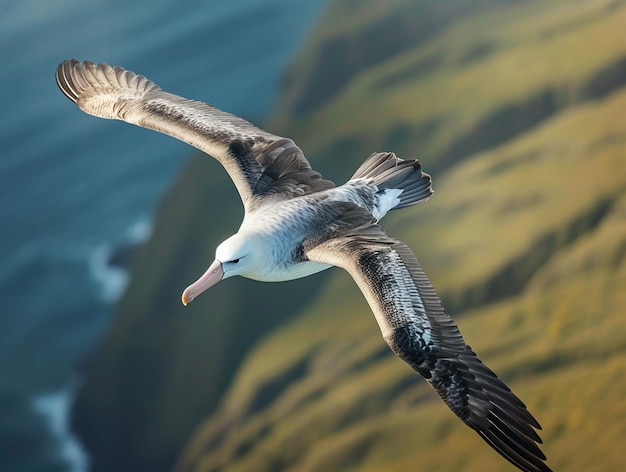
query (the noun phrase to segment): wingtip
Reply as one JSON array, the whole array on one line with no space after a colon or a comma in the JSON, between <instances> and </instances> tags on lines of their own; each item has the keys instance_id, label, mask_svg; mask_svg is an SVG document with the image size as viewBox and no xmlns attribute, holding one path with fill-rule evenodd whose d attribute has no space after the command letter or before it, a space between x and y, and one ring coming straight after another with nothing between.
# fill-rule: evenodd
<instances>
[{"instance_id":1,"label":"wingtip","mask_svg":"<svg viewBox=\"0 0 626 472\"><path fill-rule=\"evenodd\" d=\"M76 59L71 59L61 62L57 67L55 76L57 84L59 88L69 99L75 103L77 103L78 97L78 92L74 84L72 77L72 69L80 62Z\"/></svg>"},{"instance_id":2,"label":"wingtip","mask_svg":"<svg viewBox=\"0 0 626 472\"><path fill-rule=\"evenodd\" d=\"M64 95L77 105L86 113L109 119L120 119L119 110L114 106L119 99L132 100L141 98L149 93L160 89L156 84L145 77L134 73L119 66L110 66L104 63L96 64L90 61L79 61L75 59L69 59L60 63L57 67L55 76L57 84Z\"/></svg>"}]
</instances>

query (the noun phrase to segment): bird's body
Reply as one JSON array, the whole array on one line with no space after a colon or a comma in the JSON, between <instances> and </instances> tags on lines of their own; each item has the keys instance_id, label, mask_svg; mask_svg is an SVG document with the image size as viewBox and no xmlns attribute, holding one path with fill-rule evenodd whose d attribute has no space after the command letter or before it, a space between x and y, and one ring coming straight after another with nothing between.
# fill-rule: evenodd
<instances>
[{"instance_id":1,"label":"bird's body","mask_svg":"<svg viewBox=\"0 0 626 472\"><path fill-rule=\"evenodd\" d=\"M398 159L393 153L375 153L369 157L346 184L337 186L313 170L301 151L292 141L261 130L242 119L216 109L209 104L185 99L162 90L151 81L122 68L71 60L58 65L56 77L60 89L84 111L99 117L122 120L176 137L218 159L232 178L244 204L245 215L238 232L217 246L215 260L204 274L183 292L183 303L187 304L202 292L225 278L237 275L261 281L278 282L307 276L334 266L343 268L353 277L371 307L385 340L393 351L426 379L455 414L504 457L521 470L531 472L550 471L538 446L541 440L536 431L540 426L519 398L483 364L466 344L411 250L403 243L386 235L378 223L390 210L407 207L428 199L432 193L430 176L422 172L418 161Z\"/></svg>"},{"instance_id":2,"label":"bird's body","mask_svg":"<svg viewBox=\"0 0 626 472\"><path fill-rule=\"evenodd\" d=\"M248 265L246 273L238 274L254 280L269 282L276 282L292 280L310 275L332 267L332 265L309 260L303 253L303 242L316 237L320 232L320 228L325 229L332 224L350 208L363 208L379 221L391 208L394 198L385 193L377 195L376 188L369 184L367 179L356 178L339 187L335 187L312 194L299 196L283 201L260 204L247 212L237 233L234 237L255 245L254 253L258 259L259 264Z\"/></svg>"}]
</instances>

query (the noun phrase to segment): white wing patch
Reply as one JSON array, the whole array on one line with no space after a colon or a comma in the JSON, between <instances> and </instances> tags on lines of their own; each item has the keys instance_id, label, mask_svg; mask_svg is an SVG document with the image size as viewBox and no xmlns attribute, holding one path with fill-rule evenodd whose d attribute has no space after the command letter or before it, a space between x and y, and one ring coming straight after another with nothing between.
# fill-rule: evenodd
<instances>
[{"instance_id":1,"label":"white wing patch","mask_svg":"<svg viewBox=\"0 0 626 472\"><path fill-rule=\"evenodd\" d=\"M403 189L385 189L382 193L378 194L378 199L377 204L374 208L372 213L377 221L381 220L389 211L397 206L401 201L399 197L403 192Z\"/></svg>"}]
</instances>

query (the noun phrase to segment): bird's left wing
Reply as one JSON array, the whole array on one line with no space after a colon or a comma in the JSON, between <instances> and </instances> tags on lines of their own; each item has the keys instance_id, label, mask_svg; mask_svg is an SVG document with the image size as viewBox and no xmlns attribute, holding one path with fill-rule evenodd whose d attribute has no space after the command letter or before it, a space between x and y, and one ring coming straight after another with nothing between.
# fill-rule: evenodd
<instances>
[{"instance_id":1,"label":"bird's left wing","mask_svg":"<svg viewBox=\"0 0 626 472\"><path fill-rule=\"evenodd\" d=\"M80 62L74 59L62 62L56 69L56 81L62 92L86 113L103 118L120 120L163 133L181 140L214 157L223 165L233 181L247 209L267 196L285 199L334 187L332 182L322 179L319 173L314 172L300 149L289 139L274 135L254 126L246 120L222 111L206 103L188 99L167 92L145 77L119 67L112 67L106 64L95 64L88 61Z\"/></svg>"},{"instance_id":2,"label":"bird's left wing","mask_svg":"<svg viewBox=\"0 0 626 472\"><path fill-rule=\"evenodd\" d=\"M342 267L350 273L365 296L377 320L385 340L394 352L424 377L455 414L476 432L500 454L521 470L530 472L549 471L544 455L537 445L541 440L534 428L542 429L524 404L475 354L465 343L456 324L446 312L438 296L411 250L403 243L388 237L378 225L366 225L341 235L327 239L320 243L313 241L303 249L310 260Z\"/></svg>"}]
</instances>

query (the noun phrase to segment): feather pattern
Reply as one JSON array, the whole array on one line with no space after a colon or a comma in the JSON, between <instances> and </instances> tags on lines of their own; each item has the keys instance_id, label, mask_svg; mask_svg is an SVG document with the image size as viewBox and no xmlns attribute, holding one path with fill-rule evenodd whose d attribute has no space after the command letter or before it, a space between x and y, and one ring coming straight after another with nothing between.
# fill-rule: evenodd
<instances>
[{"instance_id":1,"label":"feather pattern","mask_svg":"<svg viewBox=\"0 0 626 472\"><path fill-rule=\"evenodd\" d=\"M537 445L541 440L536 431L540 426L521 400L487 367L465 343L457 326L445 310L433 287L410 249L403 243L388 237L377 224L353 229L341 234L336 234L322 242L316 240L305 246L306 254L310 260L342 267L350 273L365 296L377 320L384 339L395 353L426 379L452 411L504 457L521 470L530 472L549 471L544 455Z\"/></svg>"},{"instance_id":2,"label":"feather pattern","mask_svg":"<svg viewBox=\"0 0 626 472\"><path fill-rule=\"evenodd\" d=\"M332 182L322 179L319 173L314 172L300 149L289 139L279 137L255 127L246 120L222 111L206 103L187 99L164 91L149 79L120 67L69 60L59 64L56 73L57 83L64 94L85 112L103 118L120 120L163 133L179 139L216 158L226 169L236 186L246 209L253 207L261 202L265 196L272 195L273 199L286 199L335 187Z\"/></svg>"}]
</instances>

